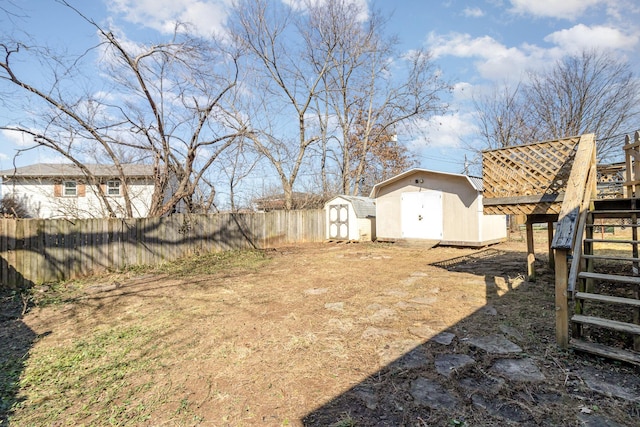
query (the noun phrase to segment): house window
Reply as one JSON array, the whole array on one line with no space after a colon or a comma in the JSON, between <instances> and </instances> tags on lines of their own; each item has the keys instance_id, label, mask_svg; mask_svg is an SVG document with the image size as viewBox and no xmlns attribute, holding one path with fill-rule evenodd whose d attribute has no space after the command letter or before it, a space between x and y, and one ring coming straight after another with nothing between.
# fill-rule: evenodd
<instances>
[{"instance_id":1,"label":"house window","mask_svg":"<svg viewBox=\"0 0 640 427\"><path fill-rule=\"evenodd\" d=\"M71 197L79 195L78 194L77 181L65 181L63 184L63 195Z\"/></svg>"},{"instance_id":2,"label":"house window","mask_svg":"<svg viewBox=\"0 0 640 427\"><path fill-rule=\"evenodd\" d=\"M120 196L121 194L121 182L118 180L109 180L107 183L107 194L110 196Z\"/></svg>"}]
</instances>

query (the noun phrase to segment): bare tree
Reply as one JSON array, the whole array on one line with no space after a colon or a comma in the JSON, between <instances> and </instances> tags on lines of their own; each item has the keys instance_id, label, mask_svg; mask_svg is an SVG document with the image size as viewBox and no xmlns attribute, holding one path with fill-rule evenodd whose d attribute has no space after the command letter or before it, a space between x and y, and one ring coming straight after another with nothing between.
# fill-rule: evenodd
<instances>
[{"instance_id":1,"label":"bare tree","mask_svg":"<svg viewBox=\"0 0 640 427\"><path fill-rule=\"evenodd\" d=\"M499 86L494 86L490 92L479 94L474 94L473 99L478 126L486 149L496 149L516 145L520 145L533 142L535 127L528 122L527 111L523 102L522 90L519 83L513 88L506 82Z\"/></svg>"},{"instance_id":2,"label":"bare tree","mask_svg":"<svg viewBox=\"0 0 640 427\"><path fill-rule=\"evenodd\" d=\"M110 215L115 215L107 196L100 188L98 180L84 164L87 154L99 152L119 169L127 217L133 214L122 163L122 151L132 151L154 166L155 184L149 215L160 216L170 212L183 200L188 207L203 175L222 151L232 143L244 130L225 104L236 86L238 77L237 52L229 51L213 41L192 37L184 26L178 25L170 42L149 45L136 44L101 26L65 1L59 2L77 14L80 20L94 29L101 41L82 54L69 58L46 49L3 37L0 41L0 82L5 87L13 87L29 96L12 98L15 108L28 108L21 100L31 102L38 112L30 122L10 123L0 127L30 135L37 146L49 148L76 164L96 188ZM49 70L48 84L31 82L23 67L13 65L14 61L30 55ZM91 63L91 78L82 78L87 60ZM107 76L98 88L95 84L98 75ZM226 64L227 68L217 73L220 64Z\"/></svg>"},{"instance_id":3,"label":"bare tree","mask_svg":"<svg viewBox=\"0 0 640 427\"><path fill-rule=\"evenodd\" d=\"M310 134L308 120L311 106L328 66L328 58L318 60L326 64L314 70L304 59L303 51L299 44L300 29L308 25L309 14L297 12L285 5L264 0L243 0L237 4L230 19L229 29L235 43L247 52L246 65L250 71L251 84L247 81L248 95L244 107L249 119L251 131L248 135L258 152L268 160L277 173L283 189L285 209L292 209L294 186L310 146L319 140L318 135Z\"/></svg>"},{"instance_id":4,"label":"bare tree","mask_svg":"<svg viewBox=\"0 0 640 427\"><path fill-rule=\"evenodd\" d=\"M528 80L522 81L514 90L505 86L484 97L476 97L475 102L479 127L487 149L496 148L595 132L598 140L598 156L600 160L610 158L620 154L616 152L623 140L618 134L629 132L637 127L636 121L640 112L639 103L640 87L628 64L608 54L596 51L585 51L580 54L564 58L545 71L528 73Z\"/></svg>"},{"instance_id":5,"label":"bare tree","mask_svg":"<svg viewBox=\"0 0 640 427\"><path fill-rule=\"evenodd\" d=\"M538 139L554 139L586 133L595 133L599 141L598 154L601 159L612 155L614 149L619 148L620 140L611 137L627 130L628 126L638 126L632 121L637 118L640 111L638 105L640 87L628 64L608 54L592 50L583 52L579 55L571 56L559 61L550 71L530 74L530 82L526 85L525 98L532 120L529 125L535 126Z\"/></svg>"},{"instance_id":6,"label":"bare tree","mask_svg":"<svg viewBox=\"0 0 640 427\"><path fill-rule=\"evenodd\" d=\"M399 144L395 135L398 129L410 129L417 121L428 119L431 115L442 113L447 109L440 97L452 88L443 81L429 54L423 51L415 51L400 56L395 50L396 42L394 38L384 39L385 21L379 13L365 10L359 3L345 0L338 0L330 2L308 2L309 24L302 33L307 49L307 58L317 71L324 69L322 95L329 112L319 108L320 117L331 117L338 126L333 136L340 143L336 157L341 177L341 191L345 194L360 194L363 182L372 177L386 176L390 161L398 161L396 169L411 165L406 148ZM329 69L325 69L328 57ZM325 139L332 134L327 132Z\"/></svg>"},{"instance_id":7,"label":"bare tree","mask_svg":"<svg viewBox=\"0 0 640 427\"><path fill-rule=\"evenodd\" d=\"M409 150L398 142L398 137L383 126L375 123L371 126L366 117L366 112L360 111L353 111L355 117L348 139L346 150L349 154L351 161L348 168L350 172L347 177L349 185L348 189L352 190L354 195L369 193L374 185L416 166L416 160Z\"/></svg>"},{"instance_id":8,"label":"bare tree","mask_svg":"<svg viewBox=\"0 0 640 427\"><path fill-rule=\"evenodd\" d=\"M229 207L232 212L236 212L242 207L247 207L239 203L238 187L246 178L250 177L257 167L260 158L253 152L245 141L240 142L224 153L222 161L219 166L222 172L226 177L228 196L230 205Z\"/></svg>"},{"instance_id":9,"label":"bare tree","mask_svg":"<svg viewBox=\"0 0 640 427\"><path fill-rule=\"evenodd\" d=\"M339 170L340 190L347 194L359 194L364 177L373 175L369 169L383 166L389 158L372 161L376 154L397 147L397 158L404 158L404 148L397 144L389 144L391 135L400 127L411 128L411 123L443 111L446 107L440 100L440 95L451 88L443 82L427 52L416 52L403 56L394 51L395 39L385 40L380 36L384 30L384 21L379 14L369 12L354 2L339 0L328 2L305 1L292 8L260 0L240 2L231 25L235 41L249 52L254 84L250 91L255 113L251 114L251 138L258 151L269 160L279 176L285 196L285 208L292 208L294 184L302 167L309 163L309 153L320 153L317 167L321 176L323 193L331 187L327 178L330 159ZM385 150L375 150L384 146Z\"/></svg>"},{"instance_id":10,"label":"bare tree","mask_svg":"<svg viewBox=\"0 0 640 427\"><path fill-rule=\"evenodd\" d=\"M4 196L0 201L0 218L30 218L31 216L25 200L20 198L14 194L9 193Z\"/></svg>"}]
</instances>

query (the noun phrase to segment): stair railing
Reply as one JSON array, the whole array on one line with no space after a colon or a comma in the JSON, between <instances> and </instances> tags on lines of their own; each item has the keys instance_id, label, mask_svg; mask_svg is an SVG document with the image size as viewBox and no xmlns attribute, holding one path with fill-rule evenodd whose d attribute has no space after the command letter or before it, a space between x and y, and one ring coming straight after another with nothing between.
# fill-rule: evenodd
<instances>
[{"instance_id":1,"label":"stair railing","mask_svg":"<svg viewBox=\"0 0 640 427\"><path fill-rule=\"evenodd\" d=\"M558 345L565 350L568 346L569 333L568 291L573 292L579 271L586 217L591 200L596 198L596 151L594 134L586 134L581 136L572 166L551 247L555 252L555 292L556 314L556 340ZM568 271L568 261L571 254L573 258L571 265L571 271Z\"/></svg>"},{"instance_id":2,"label":"stair railing","mask_svg":"<svg viewBox=\"0 0 640 427\"><path fill-rule=\"evenodd\" d=\"M625 192L625 197L635 197L637 192L639 194L638 188L640 185L640 131L636 131L634 135L634 140L632 143L628 135L625 136L625 143L623 147L625 155L625 177L626 179L624 184Z\"/></svg>"}]
</instances>

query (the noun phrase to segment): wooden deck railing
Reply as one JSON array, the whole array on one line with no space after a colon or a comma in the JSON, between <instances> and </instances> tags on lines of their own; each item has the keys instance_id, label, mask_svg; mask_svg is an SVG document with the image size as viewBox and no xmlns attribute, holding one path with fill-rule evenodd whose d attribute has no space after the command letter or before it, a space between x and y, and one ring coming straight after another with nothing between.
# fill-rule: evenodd
<instances>
[{"instance_id":1,"label":"wooden deck railing","mask_svg":"<svg viewBox=\"0 0 640 427\"><path fill-rule=\"evenodd\" d=\"M597 181L595 135L588 134L581 136L568 181L553 240L551 246L555 253L555 290L556 312L556 336L557 344L562 348L568 348L569 335L568 291L573 289L580 267L580 259L586 216L590 203L597 195ZM568 270L568 259L571 254L574 260L571 264L571 271Z\"/></svg>"},{"instance_id":2,"label":"wooden deck railing","mask_svg":"<svg viewBox=\"0 0 640 427\"><path fill-rule=\"evenodd\" d=\"M624 186L625 186L625 196L630 198L640 196L640 170L640 131L635 131L634 142L631 142L628 135L625 136L625 144L623 147L625 154L626 178Z\"/></svg>"}]
</instances>

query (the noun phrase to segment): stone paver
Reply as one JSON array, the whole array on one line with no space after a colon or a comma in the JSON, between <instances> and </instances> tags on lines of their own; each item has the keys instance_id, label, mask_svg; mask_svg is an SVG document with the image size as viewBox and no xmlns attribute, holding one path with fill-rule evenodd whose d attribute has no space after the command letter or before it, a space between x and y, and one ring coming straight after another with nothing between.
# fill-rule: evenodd
<instances>
[{"instance_id":1,"label":"stone paver","mask_svg":"<svg viewBox=\"0 0 640 427\"><path fill-rule=\"evenodd\" d=\"M540 382L546 379L544 375L536 365L532 359L498 359L491 368L491 371L504 376L511 381L520 382Z\"/></svg>"},{"instance_id":2,"label":"stone paver","mask_svg":"<svg viewBox=\"0 0 640 427\"><path fill-rule=\"evenodd\" d=\"M598 370L585 368L578 373L588 388L596 392L607 396L614 397L629 401L640 401L640 380L626 376L622 376L612 371L606 372L599 372Z\"/></svg>"},{"instance_id":3,"label":"stone paver","mask_svg":"<svg viewBox=\"0 0 640 427\"><path fill-rule=\"evenodd\" d=\"M501 401L493 399L489 400L478 394L474 394L472 397L472 403L478 408L482 408L492 415L503 419L512 423L522 424L531 418L531 415L515 403Z\"/></svg>"},{"instance_id":4,"label":"stone paver","mask_svg":"<svg viewBox=\"0 0 640 427\"><path fill-rule=\"evenodd\" d=\"M433 337L431 340L439 344L447 346L450 345L455 337L455 334L447 332L441 332L441 333Z\"/></svg>"},{"instance_id":5,"label":"stone paver","mask_svg":"<svg viewBox=\"0 0 640 427\"><path fill-rule=\"evenodd\" d=\"M580 413L578 416L582 426L587 427L626 427L609 419L603 416L596 415L590 414Z\"/></svg>"},{"instance_id":6,"label":"stone paver","mask_svg":"<svg viewBox=\"0 0 640 427\"><path fill-rule=\"evenodd\" d=\"M325 309L336 311L343 311L344 309L344 302L332 302L330 303L325 303L325 306L324 304Z\"/></svg>"},{"instance_id":7,"label":"stone paver","mask_svg":"<svg viewBox=\"0 0 640 427\"><path fill-rule=\"evenodd\" d=\"M382 323L396 318L397 316L395 310L388 308L381 308L374 313L368 317L369 322L374 323Z\"/></svg>"},{"instance_id":8,"label":"stone paver","mask_svg":"<svg viewBox=\"0 0 640 427\"><path fill-rule=\"evenodd\" d=\"M435 331L429 326L424 324L419 324L421 325L416 325L409 328L409 332L412 334L425 339L429 339L435 335Z\"/></svg>"},{"instance_id":9,"label":"stone paver","mask_svg":"<svg viewBox=\"0 0 640 427\"><path fill-rule=\"evenodd\" d=\"M458 403L458 399L437 382L421 377L419 377L411 383L410 393L413 398L415 403L420 406L425 406L434 409L454 409Z\"/></svg>"},{"instance_id":10,"label":"stone paver","mask_svg":"<svg viewBox=\"0 0 640 427\"><path fill-rule=\"evenodd\" d=\"M394 365L403 370L423 368L427 367L430 363L423 351L417 348L400 357L394 364Z\"/></svg>"},{"instance_id":11,"label":"stone paver","mask_svg":"<svg viewBox=\"0 0 640 427\"><path fill-rule=\"evenodd\" d=\"M523 342L524 341L524 337L519 331L514 328L507 325L501 324L499 328L504 334L517 341Z\"/></svg>"},{"instance_id":12,"label":"stone paver","mask_svg":"<svg viewBox=\"0 0 640 427\"><path fill-rule=\"evenodd\" d=\"M394 335L397 335L397 332L389 329L380 328L372 327L367 327L361 336L364 339L373 339L382 337L386 337Z\"/></svg>"},{"instance_id":13,"label":"stone paver","mask_svg":"<svg viewBox=\"0 0 640 427\"><path fill-rule=\"evenodd\" d=\"M436 297L415 297L417 298L410 299L408 302L410 303L424 305L430 305L435 303L439 299Z\"/></svg>"},{"instance_id":14,"label":"stone paver","mask_svg":"<svg viewBox=\"0 0 640 427\"><path fill-rule=\"evenodd\" d=\"M490 397L498 394L505 383L504 378L484 376L480 378L469 377L459 380L458 384L467 391L469 395L480 393Z\"/></svg>"},{"instance_id":15,"label":"stone paver","mask_svg":"<svg viewBox=\"0 0 640 427\"><path fill-rule=\"evenodd\" d=\"M324 294L328 292L328 288L312 288L310 289L306 289L304 292L304 294L309 295L319 295Z\"/></svg>"},{"instance_id":16,"label":"stone paver","mask_svg":"<svg viewBox=\"0 0 640 427\"><path fill-rule=\"evenodd\" d=\"M523 351L519 346L505 338L504 336L498 334L481 337L469 338L468 343L489 353L500 354L520 353Z\"/></svg>"},{"instance_id":17,"label":"stone paver","mask_svg":"<svg viewBox=\"0 0 640 427\"><path fill-rule=\"evenodd\" d=\"M436 371L440 374L449 377L453 374L458 370L463 368L469 365L476 363L474 359L469 356L465 354L449 354L447 355L440 355L436 357L435 364Z\"/></svg>"}]
</instances>

